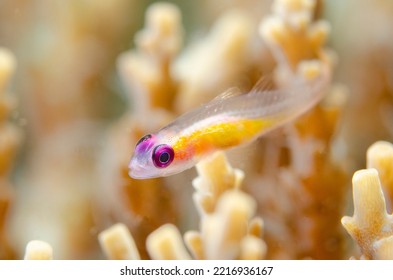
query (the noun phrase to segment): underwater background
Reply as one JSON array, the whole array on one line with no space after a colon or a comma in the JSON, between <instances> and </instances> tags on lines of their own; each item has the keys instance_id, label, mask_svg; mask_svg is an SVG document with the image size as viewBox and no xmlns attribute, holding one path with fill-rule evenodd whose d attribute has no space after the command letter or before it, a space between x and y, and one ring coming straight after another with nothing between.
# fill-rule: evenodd
<instances>
[{"instance_id":1,"label":"underwater background","mask_svg":"<svg viewBox=\"0 0 393 280\"><path fill-rule=\"evenodd\" d=\"M393 69L393 2L389 0L282 0L152 1L118 0L46 1L0 0L0 259L320 259L393 259L393 253ZM156 131L180 115L210 100L234 85L247 92L262 75L273 73L277 87L286 87L295 75L309 75L318 69L315 62L328 64L333 74L328 92L321 102L296 120L244 147L217 153L186 172L164 178L138 180L128 177L128 164L135 145L142 136Z\"/></svg>"}]
</instances>

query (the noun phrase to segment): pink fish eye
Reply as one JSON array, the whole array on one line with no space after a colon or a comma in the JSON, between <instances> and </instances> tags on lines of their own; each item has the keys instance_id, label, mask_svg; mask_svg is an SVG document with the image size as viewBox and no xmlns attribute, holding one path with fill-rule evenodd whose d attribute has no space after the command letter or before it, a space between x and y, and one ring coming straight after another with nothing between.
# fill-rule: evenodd
<instances>
[{"instance_id":1,"label":"pink fish eye","mask_svg":"<svg viewBox=\"0 0 393 280\"><path fill-rule=\"evenodd\" d=\"M164 168L171 164L174 158L174 151L170 146L163 144L162 144L155 147L152 154L152 158L154 165L158 168Z\"/></svg>"}]
</instances>

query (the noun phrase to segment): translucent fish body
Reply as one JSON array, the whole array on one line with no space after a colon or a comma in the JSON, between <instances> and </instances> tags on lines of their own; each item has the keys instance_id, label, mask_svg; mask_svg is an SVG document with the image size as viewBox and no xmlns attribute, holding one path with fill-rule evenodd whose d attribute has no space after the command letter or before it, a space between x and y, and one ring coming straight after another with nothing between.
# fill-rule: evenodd
<instances>
[{"instance_id":1,"label":"translucent fish body","mask_svg":"<svg viewBox=\"0 0 393 280\"><path fill-rule=\"evenodd\" d=\"M156 133L143 138L136 146L134 154L129 165L131 177L139 179L166 176L178 173L193 166L201 159L218 150L224 150L246 144L295 118L309 109L323 97L326 87L330 80L330 76L327 71L323 71L314 79L298 79L289 87L284 89L266 90L266 83L260 82L247 94L239 94L238 90L230 89L210 102L190 112L183 115Z\"/></svg>"}]
</instances>

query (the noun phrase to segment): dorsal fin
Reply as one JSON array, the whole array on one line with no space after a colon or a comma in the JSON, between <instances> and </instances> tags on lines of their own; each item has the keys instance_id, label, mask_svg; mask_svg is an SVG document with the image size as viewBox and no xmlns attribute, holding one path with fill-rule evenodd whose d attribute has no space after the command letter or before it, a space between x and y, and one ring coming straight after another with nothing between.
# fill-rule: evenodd
<instances>
[{"instance_id":1,"label":"dorsal fin","mask_svg":"<svg viewBox=\"0 0 393 280\"><path fill-rule=\"evenodd\" d=\"M211 100L209 103L214 103L218 102L243 94L239 88L237 87L231 87L226 90Z\"/></svg>"},{"instance_id":2,"label":"dorsal fin","mask_svg":"<svg viewBox=\"0 0 393 280\"><path fill-rule=\"evenodd\" d=\"M273 74L268 74L263 76L256 82L256 83L250 91L249 94L258 94L264 91L272 90L276 87L274 87L275 82L274 84Z\"/></svg>"}]
</instances>

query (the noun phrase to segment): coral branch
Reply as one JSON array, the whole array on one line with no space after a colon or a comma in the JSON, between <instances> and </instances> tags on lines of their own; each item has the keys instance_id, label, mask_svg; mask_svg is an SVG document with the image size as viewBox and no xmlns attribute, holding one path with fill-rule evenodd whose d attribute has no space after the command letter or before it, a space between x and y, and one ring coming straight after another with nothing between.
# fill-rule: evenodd
<instances>
[{"instance_id":1,"label":"coral branch","mask_svg":"<svg viewBox=\"0 0 393 280\"><path fill-rule=\"evenodd\" d=\"M254 199L248 195L242 192L234 190L223 193L219 200L215 212L210 215L202 217L201 228L202 237L204 244L204 249L207 259L236 259L240 253L240 249L239 245L242 239L247 235L249 219L254 215L256 205Z\"/></svg>"},{"instance_id":2,"label":"coral branch","mask_svg":"<svg viewBox=\"0 0 393 280\"><path fill-rule=\"evenodd\" d=\"M149 7L146 15L145 28L136 35L135 41L137 49L121 55L118 62L118 67L123 81L128 87L129 92L133 95L131 99L135 104L136 115L146 113L149 108L163 107L170 110L175 91L175 83L172 78L170 69L172 60L179 50L182 44L182 35L181 14L179 10L175 5L167 3L155 3Z\"/></svg>"},{"instance_id":3,"label":"coral branch","mask_svg":"<svg viewBox=\"0 0 393 280\"><path fill-rule=\"evenodd\" d=\"M203 242L202 237L200 233L196 231L188 231L184 236L184 240L188 249L191 252L194 259L205 259L205 256L203 246Z\"/></svg>"},{"instance_id":4,"label":"coral branch","mask_svg":"<svg viewBox=\"0 0 393 280\"><path fill-rule=\"evenodd\" d=\"M178 230L173 224L167 224L162 226L153 232L149 235L146 241L146 246L149 254L152 259L161 260L172 260L191 259L191 258L183 244L182 238Z\"/></svg>"},{"instance_id":5,"label":"coral branch","mask_svg":"<svg viewBox=\"0 0 393 280\"><path fill-rule=\"evenodd\" d=\"M211 157L199 163L198 170L199 175L194 181L196 192L201 197L211 197L209 209L205 210L205 205L199 200L195 200L196 206L200 208L200 231L189 231L184 234L184 242L195 259L260 259L266 255L266 245L261 238L263 225L262 219L254 216L256 209L256 202L251 196L239 190L240 182L244 174L239 170L232 169L222 152L218 152ZM191 257L185 248L178 229L173 224L166 224L157 229L148 236L146 243L147 251L152 259L190 259Z\"/></svg>"},{"instance_id":6,"label":"coral branch","mask_svg":"<svg viewBox=\"0 0 393 280\"><path fill-rule=\"evenodd\" d=\"M383 188L386 192L390 203L393 203L393 144L385 141L378 141L369 147L367 151L367 168L374 168L378 171L381 182Z\"/></svg>"},{"instance_id":7,"label":"coral branch","mask_svg":"<svg viewBox=\"0 0 393 280\"><path fill-rule=\"evenodd\" d=\"M193 180L193 185L196 191L193 197L198 210L199 210L200 214L207 213L211 213L215 208L217 200L221 195L221 194L230 189L235 188L239 188L245 174L240 170L232 168L228 163L224 153L219 152L214 154L209 158L200 162L196 166L199 176Z\"/></svg>"},{"instance_id":8,"label":"coral branch","mask_svg":"<svg viewBox=\"0 0 393 280\"><path fill-rule=\"evenodd\" d=\"M7 123L7 124L0 125L0 136L1 134L0 141L0 176L3 176L9 173L19 145L21 140L21 132L13 125Z\"/></svg>"},{"instance_id":9,"label":"coral branch","mask_svg":"<svg viewBox=\"0 0 393 280\"><path fill-rule=\"evenodd\" d=\"M11 202L11 197L13 196L12 189L9 182L9 174L13 166L13 162L16 155L17 149L21 141L22 135L20 129L8 121L9 114L16 104L14 97L6 93L7 86L16 67L16 60L13 54L8 50L4 48L0 48L0 259L12 257L13 253L6 234L5 229L8 212Z\"/></svg>"},{"instance_id":10,"label":"coral branch","mask_svg":"<svg viewBox=\"0 0 393 280\"><path fill-rule=\"evenodd\" d=\"M240 190L240 185L243 179L244 174L241 170L233 169L227 161L225 154L222 152L218 152L197 164L197 169L199 176L193 180L193 184L195 188L194 201L199 212L201 220L200 233L192 231L186 233L185 238L190 250L196 258L215 259L260 259L264 257L266 253L266 246L262 238L263 219L254 216L256 209L256 202L252 197Z\"/></svg>"},{"instance_id":11,"label":"coral branch","mask_svg":"<svg viewBox=\"0 0 393 280\"><path fill-rule=\"evenodd\" d=\"M375 259L384 260L393 260L393 236L391 236L378 240L374 243L375 253L374 257Z\"/></svg>"},{"instance_id":12,"label":"coral branch","mask_svg":"<svg viewBox=\"0 0 393 280\"><path fill-rule=\"evenodd\" d=\"M267 248L266 243L262 240L261 239L251 235L247 235L241 240L240 247L240 251L239 258L243 260L258 260L262 259L266 256Z\"/></svg>"},{"instance_id":13,"label":"coral branch","mask_svg":"<svg viewBox=\"0 0 393 280\"><path fill-rule=\"evenodd\" d=\"M183 113L201 104L210 100L220 93L240 80L245 73L249 70L252 58L252 40L253 28L250 19L244 14L239 11L235 10L226 13L216 21L207 37L203 39L200 43L192 46L180 58L175 65L175 74L179 81L179 93L176 99L176 111Z\"/></svg>"},{"instance_id":14,"label":"coral branch","mask_svg":"<svg viewBox=\"0 0 393 280\"><path fill-rule=\"evenodd\" d=\"M252 178L249 184L255 197L257 198L266 226L265 239L269 245L269 258L299 258L334 259L342 257L344 236L339 221L345 202L346 175L339 161L333 158L331 149L345 100L345 90L340 89L330 90L330 81L324 88L327 94L327 102L323 101L284 128L284 133L273 135L264 139L260 158L262 169L258 177ZM310 0L273 0L272 14L260 22L259 33L265 41L277 63L274 73L275 82L279 88L288 86L298 79L309 80L323 73L331 73L335 56L324 46L331 27L326 21L313 19L316 1ZM260 192L263 184L263 194ZM343 159L346 155L340 155Z\"/></svg>"},{"instance_id":15,"label":"coral branch","mask_svg":"<svg viewBox=\"0 0 393 280\"><path fill-rule=\"evenodd\" d=\"M386 213L386 206L377 170L373 169L364 169L356 172L353 177L353 189L354 211L353 217L342 217L342 223L345 228L352 237L358 244L362 252L364 258L371 259L375 259L381 257L385 258L391 255L392 246L391 237L393 234L393 216Z\"/></svg>"},{"instance_id":16,"label":"coral branch","mask_svg":"<svg viewBox=\"0 0 393 280\"><path fill-rule=\"evenodd\" d=\"M130 103L128 110L118 122L109 130L107 144L103 151L101 161L102 165L101 180L103 190L102 201L110 206L105 210L109 220L114 216L116 221L120 221L127 225L132 233L142 259L148 258L145 246L145 240L148 234L160 225L175 221L177 215L174 210L172 190L166 188L164 179L140 180L131 179L128 174L128 164L135 145L142 136L156 131L173 119L173 115L170 111L176 91L176 82L172 74L172 61L182 45L183 35L182 17L179 9L176 5L168 3L154 3L147 9L144 28L136 34L135 39L136 48L121 54L118 59L117 67L123 83L126 85ZM112 198L108 203L108 197Z\"/></svg>"},{"instance_id":17,"label":"coral branch","mask_svg":"<svg viewBox=\"0 0 393 280\"><path fill-rule=\"evenodd\" d=\"M301 61L306 60L320 58L322 48L330 30L328 22L322 21L312 22L312 16L315 4L315 1L309 0L276 0L273 5L273 16L262 21L260 25L260 33L270 46L282 66L287 65L294 71Z\"/></svg>"},{"instance_id":18,"label":"coral branch","mask_svg":"<svg viewBox=\"0 0 393 280\"><path fill-rule=\"evenodd\" d=\"M16 60L14 56L9 50L4 48L0 48L0 98L2 98L2 94L3 95L11 76L13 73L16 67Z\"/></svg>"},{"instance_id":19,"label":"coral branch","mask_svg":"<svg viewBox=\"0 0 393 280\"><path fill-rule=\"evenodd\" d=\"M109 1L48 1L2 1L0 12L0 40L21 54L22 71L18 72L16 88L21 89L21 107L17 108L16 96L7 91L17 64L14 55L8 49L0 48L0 259L53 259L53 248L58 259L106 258L120 260L159 259L342 259L353 253L346 242L352 239L360 252L359 259L393 259L393 124L392 39L386 31L393 21L392 1L342 1L304 0L240 1L176 1L179 5L153 1L146 11L144 26L134 37L135 48L119 55L137 26L146 1L115 0ZM128 162L138 140L146 134L155 133L179 115L207 102L230 87L236 86L245 92L262 76L272 71L276 90L311 80L327 72L324 88L325 97L301 116L244 147L214 154L198 163L195 168L169 177L140 180L129 178ZM367 169L356 172L352 179L354 212L352 217L343 217L350 180L348 169L364 163L364 149L378 139L386 139L373 144L367 151ZM119 86L113 79L113 63L117 55L117 71L128 93L127 105L121 104L124 98L117 94ZM327 46L327 42L340 52L340 67L335 70L336 56ZM24 129L30 136L16 160ZM197 33L184 35L183 19L189 29L197 29ZM332 85L333 78L345 82L349 87ZM100 233L96 241L96 228L113 225ZM52 242L31 241L33 235ZM203 28L191 25L203 20ZM347 88L355 93L348 99ZM184 37L189 45L182 50ZM102 254L97 254L97 245L101 246ZM330 40L330 26L335 27ZM204 33L213 20L211 28Z\"/></svg>"},{"instance_id":20,"label":"coral branch","mask_svg":"<svg viewBox=\"0 0 393 280\"><path fill-rule=\"evenodd\" d=\"M43 241L35 240L29 242L26 246L25 254L24 259L27 260L49 260L53 259L53 251L51 245Z\"/></svg>"},{"instance_id":21,"label":"coral branch","mask_svg":"<svg viewBox=\"0 0 393 280\"><path fill-rule=\"evenodd\" d=\"M99 234L98 238L102 249L106 255L108 259L121 260L136 260L140 259L139 253L137 249L134 241L128 229L125 225L121 224L117 224L104 231Z\"/></svg>"},{"instance_id":22,"label":"coral branch","mask_svg":"<svg viewBox=\"0 0 393 280\"><path fill-rule=\"evenodd\" d=\"M253 235L253 236L261 238L263 233L263 222L262 218L258 217L254 217L254 218L250 220L248 232L248 234Z\"/></svg>"}]
</instances>

